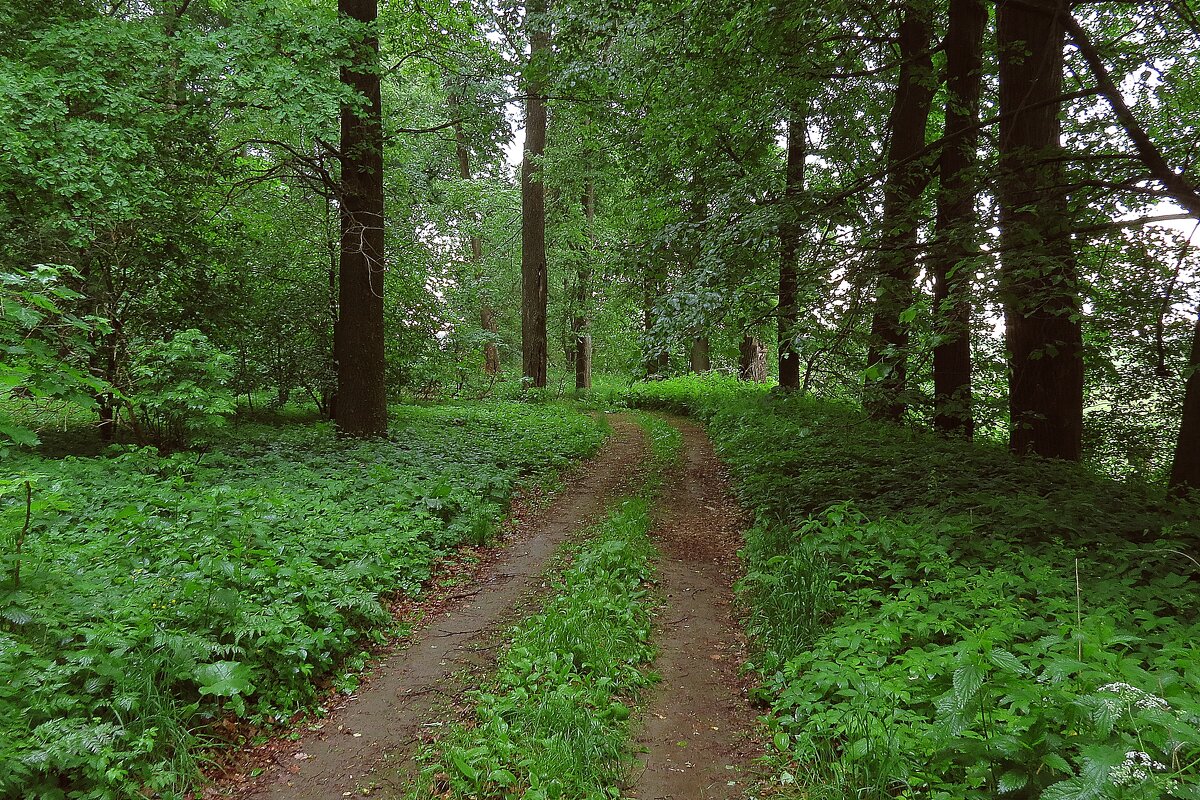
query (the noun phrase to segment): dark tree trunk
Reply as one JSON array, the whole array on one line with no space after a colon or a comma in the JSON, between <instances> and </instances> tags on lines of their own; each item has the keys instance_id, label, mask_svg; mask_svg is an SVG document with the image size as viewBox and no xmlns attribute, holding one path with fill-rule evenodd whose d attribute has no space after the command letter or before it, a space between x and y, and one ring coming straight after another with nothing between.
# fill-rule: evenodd
<instances>
[{"instance_id":1,"label":"dark tree trunk","mask_svg":"<svg viewBox=\"0 0 1200 800\"><path fill-rule=\"evenodd\" d=\"M1193 491L1200 491L1200 312L1198 312L1189 362L1182 419L1177 441L1169 484L1170 491L1173 496L1182 497Z\"/></svg>"},{"instance_id":2,"label":"dark tree trunk","mask_svg":"<svg viewBox=\"0 0 1200 800\"><path fill-rule=\"evenodd\" d=\"M1064 25L1057 13L1059 0L1032 0L998 4L998 32L1000 105L998 202L1000 207L1001 291L1005 306L1006 338L1010 370L1010 447L1015 453L1074 460L1081 458L1083 385L1082 339L1077 271L1072 248L1070 211L1064 190L1059 118L1064 66Z\"/></svg>"},{"instance_id":3,"label":"dark tree trunk","mask_svg":"<svg viewBox=\"0 0 1200 800\"><path fill-rule=\"evenodd\" d=\"M541 158L545 150L547 119L542 83L536 72L550 47L550 34L546 0L530 0L526 5L526 26L530 43L529 69L533 74L526 79L526 136L522 171L522 358L523 376L535 387L542 388L547 385L547 327L548 277L545 242L545 191L541 176Z\"/></svg>"},{"instance_id":4,"label":"dark tree trunk","mask_svg":"<svg viewBox=\"0 0 1200 800\"><path fill-rule=\"evenodd\" d=\"M899 421L904 415L910 322L902 317L912 305L918 268L917 249L922 194L930 179L929 162L920 156L926 144L925 132L934 92L933 68L931 55L932 23L927 5L906 3L899 31L901 65L894 104L889 122L891 139L887 157L888 171L884 191L876 301L872 323L864 404L872 417Z\"/></svg>"},{"instance_id":5,"label":"dark tree trunk","mask_svg":"<svg viewBox=\"0 0 1200 800\"><path fill-rule=\"evenodd\" d=\"M798 259L801 231L798 221L799 205L804 189L805 170L807 113L794 108L788 119L788 141L785 180L784 202L780 227L781 256L780 261L778 299L778 366L780 387L788 390L799 389L800 361L793 344L798 320Z\"/></svg>"},{"instance_id":6,"label":"dark tree trunk","mask_svg":"<svg viewBox=\"0 0 1200 800\"><path fill-rule=\"evenodd\" d=\"M378 10L376 0L338 0L339 13L365 25L363 40L356 46L348 66L342 68L341 79L363 102L341 108L341 231L339 277L339 320L337 328L338 390L336 421L341 434L357 437L383 436L387 431L387 400L384 321L384 211L382 107L379 68L379 43L375 25Z\"/></svg>"},{"instance_id":7,"label":"dark tree trunk","mask_svg":"<svg viewBox=\"0 0 1200 800\"><path fill-rule=\"evenodd\" d=\"M701 336L694 339L691 345L689 356L689 363L690 371L694 373L702 373L711 370L710 344L708 338Z\"/></svg>"},{"instance_id":8,"label":"dark tree trunk","mask_svg":"<svg viewBox=\"0 0 1200 800\"><path fill-rule=\"evenodd\" d=\"M981 0L950 0L946 46L947 68L947 97L945 113L945 144L940 155L935 242L929 258L934 287L934 329L938 338L933 358L936 430L972 439L974 425L972 407L970 327L972 308L969 291L978 253L976 199L979 189L977 157L979 109L982 81L982 44L989 13Z\"/></svg>"},{"instance_id":9,"label":"dark tree trunk","mask_svg":"<svg viewBox=\"0 0 1200 800\"><path fill-rule=\"evenodd\" d=\"M110 444L114 442L116 432L114 407L112 399L107 395L100 395L97 399L99 419L99 431L100 441L105 444Z\"/></svg>"},{"instance_id":10,"label":"dark tree trunk","mask_svg":"<svg viewBox=\"0 0 1200 800\"><path fill-rule=\"evenodd\" d=\"M592 271L590 260L594 251L590 246L585 260L578 270L577 281L576 308L572 323L573 334L575 343L575 356L576 390L581 391L590 389L592 382L592 341L588 316L591 291L591 281ZM593 182L589 179L583 197L583 208L589 244L593 241L595 213L595 187Z\"/></svg>"},{"instance_id":11,"label":"dark tree trunk","mask_svg":"<svg viewBox=\"0 0 1200 800\"><path fill-rule=\"evenodd\" d=\"M454 124L454 131L460 178L464 181L469 181L471 177L469 148L461 122ZM495 310L491 307L490 300L485 294L480 301L480 321L482 329L494 338L498 333ZM475 268L475 279L481 283L485 279L481 237L473 231L469 238L472 262ZM496 375L499 371L499 353L495 341L487 341L484 346L484 372L488 375ZM451 115L457 116L460 112L461 101L453 92L450 96Z\"/></svg>"},{"instance_id":12,"label":"dark tree trunk","mask_svg":"<svg viewBox=\"0 0 1200 800\"><path fill-rule=\"evenodd\" d=\"M739 380L757 383L763 383L767 381L765 349L761 341L754 334L746 334L739 346Z\"/></svg>"}]
</instances>

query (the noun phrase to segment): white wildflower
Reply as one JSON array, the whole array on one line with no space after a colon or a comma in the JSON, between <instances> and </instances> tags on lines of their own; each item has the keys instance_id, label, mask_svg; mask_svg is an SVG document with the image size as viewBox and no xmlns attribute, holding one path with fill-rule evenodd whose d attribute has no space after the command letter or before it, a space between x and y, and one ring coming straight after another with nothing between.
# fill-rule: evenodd
<instances>
[{"instance_id":1,"label":"white wildflower","mask_svg":"<svg viewBox=\"0 0 1200 800\"><path fill-rule=\"evenodd\" d=\"M1170 706L1164 699L1124 682L1114 682L1101 687L1097 691L1115 694L1121 699L1137 708L1146 709L1168 710Z\"/></svg>"},{"instance_id":2,"label":"white wildflower","mask_svg":"<svg viewBox=\"0 0 1200 800\"><path fill-rule=\"evenodd\" d=\"M1166 770L1166 765L1153 759L1149 754L1141 751L1128 751L1123 762L1112 769L1109 776L1112 783L1117 786L1128 786L1142 782L1152 777L1154 772Z\"/></svg>"}]
</instances>

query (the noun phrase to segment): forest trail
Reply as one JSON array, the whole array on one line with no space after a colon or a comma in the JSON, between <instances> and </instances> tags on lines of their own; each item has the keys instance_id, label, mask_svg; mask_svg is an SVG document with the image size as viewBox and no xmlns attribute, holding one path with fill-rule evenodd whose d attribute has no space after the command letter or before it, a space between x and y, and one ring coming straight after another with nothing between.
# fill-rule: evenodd
<instances>
[{"instance_id":1,"label":"forest trail","mask_svg":"<svg viewBox=\"0 0 1200 800\"><path fill-rule=\"evenodd\" d=\"M621 416L608 417L615 432L596 457L574 472L565 489L534 518L491 571L482 577L481 589L440 613L436 619L414 634L409 644L380 663L348 702L325 719L322 729L305 734L290 750L284 750L272 769L237 795L248 800L339 800L366 785L385 791L397 761L409 755L436 708L448 697L443 688L456 684L449 679L456 673L491 661L486 645L521 613L525 599L538 591L546 563L568 536L586 526L603 512L608 500L633 487L645 458L646 444L640 426Z\"/></svg>"},{"instance_id":2,"label":"forest trail","mask_svg":"<svg viewBox=\"0 0 1200 800\"><path fill-rule=\"evenodd\" d=\"M751 735L756 716L747 699L747 686L738 671L746 655L745 638L735 619L732 588L740 567L737 555L746 518L731 496L722 468L703 429L686 419L672 417L669 421L683 433L682 462L675 475L668 475L656 517L655 540L662 553L658 586L665 599L656 631L659 654L654 666L663 679L647 703L644 726L636 737L642 768L627 791L629 797L639 800L726 800L743 797L751 777L746 768L757 754Z\"/></svg>"}]
</instances>

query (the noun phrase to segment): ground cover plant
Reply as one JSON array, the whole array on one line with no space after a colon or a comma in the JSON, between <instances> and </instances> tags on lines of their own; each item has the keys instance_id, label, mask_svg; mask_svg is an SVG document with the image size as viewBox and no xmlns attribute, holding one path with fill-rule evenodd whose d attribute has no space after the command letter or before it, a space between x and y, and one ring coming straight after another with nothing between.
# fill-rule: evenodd
<instances>
[{"instance_id":1,"label":"ground cover plant","mask_svg":"<svg viewBox=\"0 0 1200 800\"><path fill-rule=\"evenodd\" d=\"M413 798L522 798L529 800L597 800L616 797L630 753L626 745L631 707L655 678L649 667L655 651L650 639L655 601L652 588L656 551L648 536L652 523L653 496L661 486L663 471L677 459L682 439L678 431L661 419L640 413L639 421L648 435L652 459L641 492L617 500L609 514L566 554L570 564L558 574L541 611L518 624L498 662L495 675L482 689L470 694L474 716L425 749L420 756L425 764Z\"/></svg>"},{"instance_id":2,"label":"ground cover plant","mask_svg":"<svg viewBox=\"0 0 1200 800\"><path fill-rule=\"evenodd\" d=\"M1195 508L1169 504L1151 487L1113 482L1073 465L1016 459L998 448L943 440L926 433L870 422L854 409L713 380L681 379L637 386L629 397L637 405L687 411L702 417L756 521L743 552L748 571L740 589L759 651L752 666L760 672L782 778L799 797L1046 798L1200 797L1200 672L1196 670L1200 566L1192 559L1197 532Z\"/></svg>"},{"instance_id":3,"label":"ground cover plant","mask_svg":"<svg viewBox=\"0 0 1200 800\"><path fill-rule=\"evenodd\" d=\"M138 796L143 787L169 797L194 775L197 746L211 741L221 720L239 718L260 724L281 720L312 703L319 690L313 679L331 673L351 689L368 640L378 640L393 624L384 604L391 593L417 593L435 560L463 542L482 543L493 534L516 487L548 480L567 464L596 450L605 435L597 422L561 404L490 404L392 408L392 438L365 442L338 440L329 424L239 425L206 452L117 447L94 459L17 454L0 465L4 543L0 599L0 797L107 798ZM10 532L25 539L18 555Z\"/></svg>"}]
</instances>

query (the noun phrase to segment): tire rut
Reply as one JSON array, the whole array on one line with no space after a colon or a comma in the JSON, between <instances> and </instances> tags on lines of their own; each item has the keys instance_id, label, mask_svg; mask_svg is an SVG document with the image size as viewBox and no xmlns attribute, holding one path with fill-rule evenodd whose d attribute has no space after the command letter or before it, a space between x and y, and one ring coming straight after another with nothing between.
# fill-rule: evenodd
<instances>
[{"instance_id":1,"label":"tire rut","mask_svg":"<svg viewBox=\"0 0 1200 800\"><path fill-rule=\"evenodd\" d=\"M728 483L703 429L686 419L670 418L684 436L682 463L676 475L668 477L661 497L654 537L663 555L659 569L660 589L666 600L656 633L659 654L654 667L663 679L647 705L644 722L637 739L641 767L626 795L637 800L729 800L742 797L752 778L747 767L759 750L750 737L757 717L748 700L747 685L738 673L746 652L745 637L735 619L733 585L739 571L738 551L746 517L730 496Z\"/></svg>"}]
</instances>

